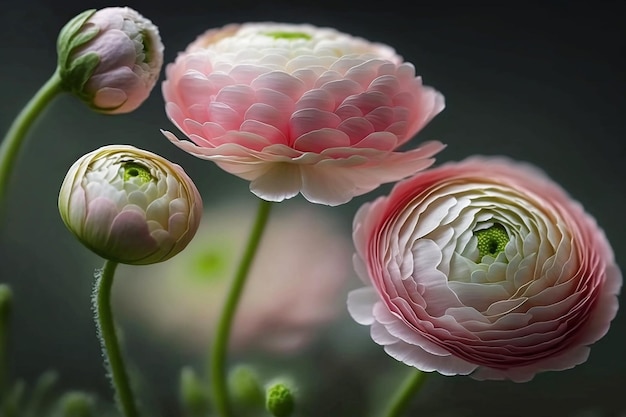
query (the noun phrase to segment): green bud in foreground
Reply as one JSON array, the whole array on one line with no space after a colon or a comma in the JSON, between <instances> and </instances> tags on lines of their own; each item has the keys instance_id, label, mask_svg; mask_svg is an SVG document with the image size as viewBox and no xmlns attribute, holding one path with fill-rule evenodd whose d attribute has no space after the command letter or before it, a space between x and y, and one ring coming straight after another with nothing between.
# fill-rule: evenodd
<instances>
[{"instance_id":1,"label":"green bud in foreground","mask_svg":"<svg viewBox=\"0 0 626 417\"><path fill-rule=\"evenodd\" d=\"M207 414L210 408L209 400L208 389L200 380L193 369L189 367L185 367L181 370L179 392L180 400L183 408L188 416L203 416Z\"/></svg>"},{"instance_id":2,"label":"green bud in foreground","mask_svg":"<svg viewBox=\"0 0 626 417\"><path fill-rule=\"evenodd\" d=\"M64 394L59 400L57 406L57 415L64 417L94 417L94 399L88 394L78 391L71 391Z\"/></svg>"},{"instance_id":3,"label":"green bud in foreground","mask_svg":"<svg viewBox=\"0 0 626 417\"><path fill-rule=\"evenodd\" d=\"M291 417L295 407L294 390L291 388L292 384L283 380L268 383L266 390L266 409L275 417Z\"/></svg>"},{"instance_id":4,"label":"green bud in foreground","mask_svg":"<svg viewBox=\"0 0 626 417\"><path fill-rule=\"evenodd\" d=\"M264 401L264 392L257 373L250 366L240 365L235 368L229 373L228 380L229 390L235 404L249 410L262 408Z\"/></svg>"}]
</instances>

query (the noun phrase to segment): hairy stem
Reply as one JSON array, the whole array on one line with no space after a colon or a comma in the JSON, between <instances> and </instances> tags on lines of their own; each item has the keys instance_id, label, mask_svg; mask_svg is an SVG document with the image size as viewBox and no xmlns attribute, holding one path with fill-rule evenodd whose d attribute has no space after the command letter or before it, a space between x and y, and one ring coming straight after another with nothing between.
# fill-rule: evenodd
<instances>
[{"instance_id":1,"label":"hairy stem","mask_svg":"<svg viewBox=\"0 0 626 417\"><path fill-rule=\"evenodd\" d=\"M139 417L136 407L117 336L111 306L111 293L117 262L106 260L103 269L96 272L96 281L93 299L96 323L98 330L98 334L101 344L108 366L113 388L116 393L116 400L122 412L125 417Z\"/></svg>"}]
</instances>

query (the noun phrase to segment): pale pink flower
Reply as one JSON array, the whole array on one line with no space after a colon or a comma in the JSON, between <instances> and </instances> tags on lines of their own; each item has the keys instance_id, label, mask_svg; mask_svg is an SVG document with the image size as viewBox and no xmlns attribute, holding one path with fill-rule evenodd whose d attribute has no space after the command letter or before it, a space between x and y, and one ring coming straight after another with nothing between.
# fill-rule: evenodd
<instances>
[{"instance_id":1,"label":"pale pink flower","mask_svg":"<svg viewBox=\"0 0 626 417\"><path fill-rule=\"evenodd\" d=\"M149 96L159 77L163 62L163 46L158 29L151 21L129 7L108 7L98 10L87 10L68 22L60 32L57 43L58 57L58 69L63 87L76 95L97 111L110 114L128 113L139 107Z\"/></svg>"},{"instance_id":2,"label":"pale pink flower","mask_svg":"<svg viewBox=\"0 0 626 417\"><path fill-rule=\"evenodd\" d=\"M444 98L439 92L423 85L412 64L404 61L391 47L342 33L330 28L320 28L304 24L248 23L209 30L188 46L166 70L167 77L162 86L168 118L191 140L180 140L171 132L163 132L177 146L195 156L213 161L224 170L251 182L249 189L260 198L271 201L282 201L300 193L311 202L330 205L342 204L387 182L397 181L431 165L433 156L444 147L440 142L428 142L416 149L403 152L396 150L408 141L444 108Z\"/></svg>"},{"instance_id":3,"label":"pale pink flower","mask_svg":"<svg viewBox=\"0 0 626 417\"><path fill-rule=\"evenodd\" d=\"M617 311L622 277L607 239L592 217L560 187L533 166L498 157L473 157L461 162L445 164L398 183L389 194L363 206L355 216L353 238L356 247L355 268L368 286L349 293L348 310L358 323L371 326L371 336L391 356L423 371L436 371L445 375L469 375L476 379L508 379L519 382L528 381L541 371L569 369L587 360L591 345L605 335Z\"/></svg>"},{"instance_id":4,"label":"pale pink flower","mask_svg":"<svg viewBox=\"0 0 626 417\"><path fill-rule=\"evenodd\" d=\"M107 145L83 155L69 169L59 191L58 206L61 217L67 227L85 246L106 259L127 264L144 265L165 261L182 251L193 238L199 226L203 208L201 197L194 183L181 167L156 154L127 145Z\"/></svg>"},{"instance_id":5,"label":"pale pink flower","mask_svg":"<svg viewBox=\"0 0 626 417\"><path fill-rule=\"evenodd\" d=\"M320 207L300 204L290 204L275 207L250 271L232 328L230 347L237 352L246 349L286 353L303 347L312 341L322 327L336 318L341 311L353 273L351 266L351 244L348 231L340 232L336 218ZM206 350L214 331L227 290L237 267L248 236L255 212L246 202L226 204L206 210L197 236L181 255L164 264L118 271L120 275L129 274L128 279L120 279L115 298L119 300L118 310L124 319L134 321L176 348L195 354Z\"/></svg>"}]
</instances>

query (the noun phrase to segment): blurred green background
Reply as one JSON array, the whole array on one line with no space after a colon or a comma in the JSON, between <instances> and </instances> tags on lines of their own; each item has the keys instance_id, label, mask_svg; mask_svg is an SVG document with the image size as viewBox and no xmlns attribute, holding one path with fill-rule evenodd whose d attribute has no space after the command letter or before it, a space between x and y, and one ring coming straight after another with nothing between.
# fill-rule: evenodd
<instances>
[{"instance_id":1,"label":"blurred green background","mask_svg":"<svg viewBox=\"0 0 626 417\"><path fill-rule=\"evenodd\" d=\"M258 21L306 22L326 26L391 45L407 60L414 63L425 84L436 87L445 95L447 107L411 143L437 138L449 145L438 157L439 162L461 159L472 154L501 154L535 163L580 201L606 231L620 265L626 265L626 231L624 220L626 201L626 105L626 34L619 2L510 2L412 1L409 5L395 1L367 5L356 0L336 1L233 0L220 2L131 0L124 4L76 0L25 0L10 3L4 0L0 17L0 90L2 94L0 130L5 132L17 112L54 71L56 57L55 44L58 31L69 19L85 9L128 4L159 26L168 62L203 30L233 22ZM17 165L9 193L9 203L0 233L0 280L12 285L16 300L11 337L11 375L33 381L43 370L56 369L61 373L60 387L85 389L110 398L90 309L93 268L101 266L101 259L89 253L65 230L56 207L57 192L68 168L81 155L105 144L125 143L148 149L182 165L199 187L207 207L236 196L245 204L255 205L246 182L225 173L211 163L193 158L167 142L158 129L174 129L165 114L159 85L146 103L132 114L117 116L97 115L68 94L58 97L32 130ZM588 362L570 371L538 375L531 383L479 382L463 377L431 377L408 415L439 416L616 416L626 414L626 316L621 310L606 337L593 347ZM240 358L291 370L311 381L306 415L362 417L369 406L367 385L393 387L392 381L405 370L369 339L367 328L355 324L344 310L336 323L326 327L315 343L296 355L272 358L251 354ZM151 400L164 416L179 416L176 394L179 370L182 365L202 366L204 358L179 351L137 330L124 332L127 352L151 390ZM358 206L391 189L389 184L338 208L320 208L341 218L345 233L350 234L352 217Z\"/></svg>"}]
</instances>

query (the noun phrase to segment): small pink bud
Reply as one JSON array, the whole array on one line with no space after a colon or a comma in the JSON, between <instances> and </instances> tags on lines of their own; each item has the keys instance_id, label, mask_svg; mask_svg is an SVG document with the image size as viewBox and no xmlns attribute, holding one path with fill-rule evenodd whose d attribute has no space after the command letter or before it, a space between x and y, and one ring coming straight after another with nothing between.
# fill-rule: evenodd
<instances>
[{"instance_id":1,"label":"small pink bud","mask_svg":"<svg viewBox=\"0 0 626 417\"><path fill-rule=\"evenodd\" d=\"M163 46L157 27L150 21L131 8L125 7L110 7L97 10L87 10L68 22L61 31L57 40L58 68L63 87L80 98L97 111L113 114L128 113L139 107L148 97L160 74L163 61Z\"/></svg>"}]
</instances>

